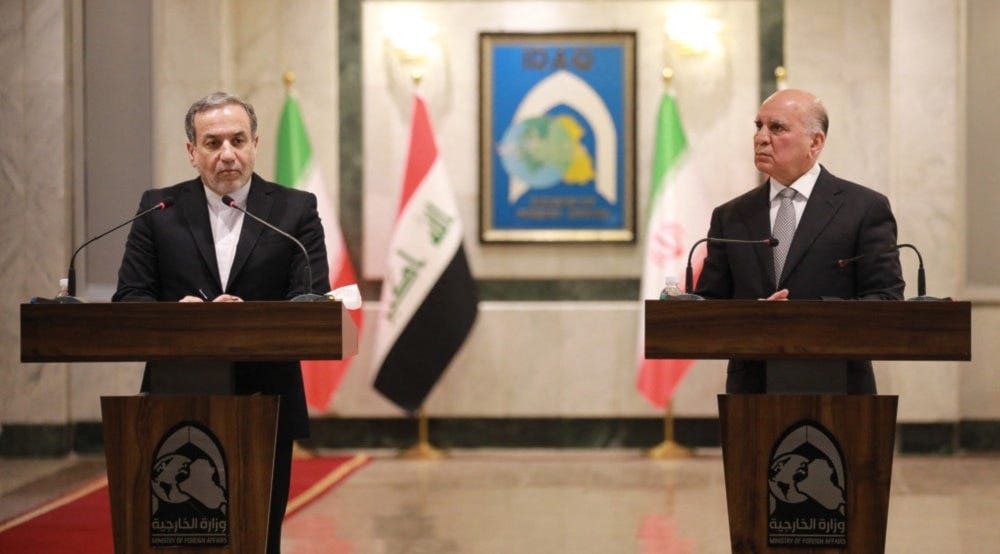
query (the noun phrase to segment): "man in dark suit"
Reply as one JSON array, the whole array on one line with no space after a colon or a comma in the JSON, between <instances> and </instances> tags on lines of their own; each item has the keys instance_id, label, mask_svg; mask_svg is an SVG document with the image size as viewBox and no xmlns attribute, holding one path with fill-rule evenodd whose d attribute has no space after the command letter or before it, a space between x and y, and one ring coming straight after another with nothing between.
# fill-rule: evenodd
<instances>
[{"instance_id":1,"label":"man in dark suit","mask_svg":"<svg viewBox=\"0 0 1000 554\"><path fill-rule=\"evenodd\" d=\"M787 228L791 239L779 237L777 248L711 245L694 292L706 298L723 299L852 299L901 300L904 288L898 253L892 250L896 242L896 223L886 196L865 187L836 177L818 163L828 129L828 116L822 103L812 94L799 90L782 90L767 98L758 111L754 138L755 166L769 178L761 185L713 210L708 237L753 240L779 235L780 228ZM728 393L763 393L767 384L764 361L731 360L728 371L726 389ZM870 361L852 361L847 364L847 393L874 394L877 390ZM864 254L871 254L841 268L836 261ZM788 209L781 209L783 196ZM775 266L783 268L777 276Z\"/></svg>"},{"instance_id":2,"label":"man in dark suit","mask_svg":"<svg viewBox=\"0 0 1000 554\"><path fill-rule=\"evenodd\" d=\"M324 237L315 195L267 182L253 172L258 141L256 116L252 106L236 97L217 92L194 103L188 111L185 122L189 158L200 177L170 187L145 191L140 202L139 212L170 198L175 205L168 210L135 220L129 234L113 301L239 302L245 300L285 300L309 292L326 292L329 287ZM308 436L308 417L299 362L234 363L233 376L235 393L280 395L279 416L267 552L279 552L281 523L287 502L293 440ZM307 249L313 282L309 283L307 265L301 250L293 242L222 202L227 195L248 211L297 238ZM148 368L142 388L148 391Z\"/></svg>"}]
</instances>

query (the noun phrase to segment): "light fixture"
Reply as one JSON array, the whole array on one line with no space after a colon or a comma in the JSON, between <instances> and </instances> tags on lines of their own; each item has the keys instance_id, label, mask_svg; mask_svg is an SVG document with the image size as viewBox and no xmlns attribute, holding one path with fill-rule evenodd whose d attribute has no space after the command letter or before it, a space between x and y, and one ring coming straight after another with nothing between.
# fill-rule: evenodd
<instances>
[{"instance_id":1,"label":"light fixture","mask_svg":"<svg viewBox=\"0 0 1000 554\"><path fill-rule=\"evenodd\" d=\"M682 52L686 54L703 54L720 48L720 33L722 29L721 22L709 16L707 7L699 3L678 3L670 6L667 10L665 18L664 30L670 40L679 46Z\"/></svg>"},{"instance_id":2,"label":"light fixture","mask_svg":"<svg viewBox=\"0 0 1000 554\"><path fill-rule=\"evenodd\" d=\"M426 64L431 60L440 55L438 41L438 31L436 27L422 18L417 14L404 11L396 11L393 18L383 22L383 33L386 38L388 48L401 64L409 70L411 79L418 81L422 78Z\"/></svg>"}]
</instances>

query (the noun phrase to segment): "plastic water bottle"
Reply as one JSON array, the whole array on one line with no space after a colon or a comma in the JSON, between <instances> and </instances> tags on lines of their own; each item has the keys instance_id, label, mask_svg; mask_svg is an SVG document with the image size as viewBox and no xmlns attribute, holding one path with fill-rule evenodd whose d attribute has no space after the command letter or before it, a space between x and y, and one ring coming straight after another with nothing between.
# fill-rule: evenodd
<instances>
[{"instance_id":1,"label":"plastic water bottle","mask_svg":"<svg viewBox=\"0 0 1000 554\"><path fill-rule=\"evenodd\" d=\"M665 280L665 285L660 294L660 300L677 300L679 296L683 294L679 286L677 278L674 276L668 276Z\"/></svg>"},{"instance_id":2,"label":"plastic water bottle","mask_svg":"<svg viewBox=\"0 0 1000 554\"><path fill-rule=\"evenodd\" d=\"M57 294L56 293L56 298L67 297L69 296L69 282L68 278L63 278L59 280L59 290Z\"/></svg>"}]
</instances>

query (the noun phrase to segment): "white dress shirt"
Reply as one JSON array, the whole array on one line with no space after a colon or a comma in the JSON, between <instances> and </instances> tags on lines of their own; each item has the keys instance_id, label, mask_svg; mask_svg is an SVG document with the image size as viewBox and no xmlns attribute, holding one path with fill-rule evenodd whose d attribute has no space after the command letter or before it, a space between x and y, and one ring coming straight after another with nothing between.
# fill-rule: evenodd
<instances>
[{"instance_id":1,"label":"white dress shirt","mask_svg":"<svg viewBox=\"0 0 1000 554\"><path fill-rule=\"evenodd\" d=\"M795 213L795 221L796 227L801 218L803 212L820 173L820 164L817 162L804 174L788 186L794 189L797 193L793 198L793 206ZM773 229L781 200L778 194L787 187L772 177L769 179L770 187L770 219L771 229Z\"/></svg>"},{"instance_id":2,"label":"white dress shirt","mask_svg":"<svg viewBox=\"0 0 1000 554\"><path fill-rule=\"evenodd\" d=\"M205 187L209 216L222 288L224 293L228 286L228 282L244 218L244 213L223 203L220 195ZM246 184L228 195L235 201L237 205L245 209L246 201L249 191L249 179Z\"/></svg>"}]
</instances>

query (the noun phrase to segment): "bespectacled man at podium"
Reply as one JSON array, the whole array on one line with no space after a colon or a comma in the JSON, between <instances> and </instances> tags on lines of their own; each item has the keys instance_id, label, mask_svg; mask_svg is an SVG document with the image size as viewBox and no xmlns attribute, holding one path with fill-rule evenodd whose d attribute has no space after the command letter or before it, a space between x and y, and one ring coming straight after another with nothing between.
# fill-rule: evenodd
<instances>
[{"instance_id":1,"label":"bespectacled man at podium","mask_svg":"<svg viewBox=\"0 0 1000 554\"><path fill-rule=\"evenodd\" d=\"M894 249L897 237L896 223L887 198L881 193L836 177L817 161L825 144L829 122L826 108L815 95L801 90L788 89L776 92L762 103L757 115L753 142L756 168L768 177L763 184L713 209L708 236L716 238L755 240L773 236L779 240L775 248L711 245L694 292L707 299L833 299L902 300L904 286L898 253ZM728 367L726 393L763 393L767 387L764 361L732 360ZM876 388L871 361L853 360L846 364L846 393L875 394ZM882 254L862 256L853 263L840 267L838 261L865 254Z\"/></svg>"},{"instance_id":2,"label":"bespectacled man at podium","mask_svg":"<svg viewBox=\"0 0 1000 554\"><path fill-rule=\"evenodd\" d=\"M315 195L266 181L254 172L258 136L256 115L251 104L221 91L202 98L191 106L185 118L188 156L199 177L166 188L147 190L140 199L139 212L169 198L173 208L135 220L129 233L113 301L224 302L288 300L302 294L329 289L324 237ZM232 386L236 393L279 395L280 400L267 552L279 552L281 524L287 503L293 441L308 436L308 418L299 361L234 363ZM308 262L296 243L259 224L227 204L231 200L248 213L262 218L297 239L309 254ZM149 391L149 367L143 378L143 391Z\"/></svg>"}]
</instances>

